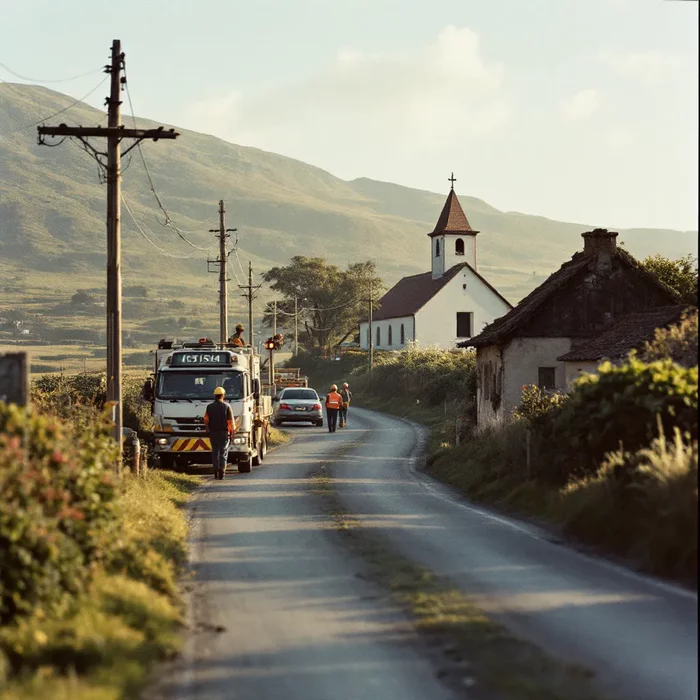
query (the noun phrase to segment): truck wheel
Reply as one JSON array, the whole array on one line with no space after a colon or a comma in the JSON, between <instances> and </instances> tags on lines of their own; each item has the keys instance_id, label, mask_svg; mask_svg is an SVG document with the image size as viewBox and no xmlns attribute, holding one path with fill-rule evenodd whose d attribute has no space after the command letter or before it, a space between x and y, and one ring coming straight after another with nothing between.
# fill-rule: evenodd
<instances>
[{"instance_id":1,"label":"truck wheel","mask_svg":"<svg viewBox=\"0 0 700 700\"><path fill-rule=\"evenodd\" d=\"M239 473L249 473L252 471L253 463L253 458L251 455L246 461L242 461L238 463L238 469Z\"/></svg>"},{"instance_id":2,"label":"truck wheel","mask_svg":"<svg viewBox=\"0 0 700 700\"><path fill-rule=\"evenodd\" d=\"M161 453L159 456L159 465L161 469L169 470L173 470L175 463L174 455L165 453Z\"/></svg>"},{"instance_id":3,"label":"truck wheel","mask_svg":"<svg viewBox=\"0 0 700 700\"><path fill-rule=\"evenodd\" d=\"M263 462L265 458L267 450L267 438L266 431L263 429L261 436L261 439L258 451L259 453L259 458L260 462Z\"/></svg>"},{"instance_id":4,"label":"truck wheel","mask_svg":"<svg viewBox=\"0 0 700 700\"><path fill-rule=\"evenodd\" d=\"M316 421L315 425L318 427L323 427L323 420L318 420L320 421Z\"/></svg>"}]
</instances>

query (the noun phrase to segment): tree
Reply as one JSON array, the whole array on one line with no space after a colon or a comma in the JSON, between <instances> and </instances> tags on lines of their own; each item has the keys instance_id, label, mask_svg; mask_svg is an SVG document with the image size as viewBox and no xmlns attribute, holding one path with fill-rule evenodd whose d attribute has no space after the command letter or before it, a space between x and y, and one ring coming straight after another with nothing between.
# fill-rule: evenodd
<instances>
[{"instance_id":1,"label":"tree","mask_svg":"<svg viewBox=\"0 0 700 700\"><path fill-rule=\"evenodd\" d=\"M675 261L658 254L646 258L641 262L645 269L654 274L664 283L679 294L683 303L691 304L697 306L698 302L698 272L697 259L689 254Z\"/></svg>"},{"instance_id":2,"label":"tree","mask_svg":"<svg viewBox=\"0 0 700 700\"><path fill-rule=\"evenodd\" d=\"M95 302L94 298L84 290L78 290L71 298L71 304L78 306L92 306Z\"/></svg>"},{"instance_id":3,"label":"tree","mask_svg":"<svg viewBox=\"0 0 700 700\"><path fill-rule=\"evenodd\" d=\"M357 327L359 321L367 315L371 283L375 305L385 286L377 276L375 263L370 261L350 264L345 271L321 258L311 258L296 255L287 266L274 267L262 276L271 284L271 289L282 295L283 299L277 302L277 327L291 331L294 327L294 310L296 297L299 324L307 343L313 348L329 350ZM265 324L272 326L273 304L268 302L265 314Z\"/></svg>"},{"instance_id":4,"label":"tree","mask_svg":"<svg viewBox=\"0 0 700 700\"><path fill-rule=\"evenodd\" d=\"M147 287L139 285L132 286L125 286L123 289L123 296L127 297L148 298L148 291Z\"/></svg>"},{"instance_id":5,"label":"tree","mask_svg":"<svg viewBox=\"0 0 700 700\"><path fill-rule=\"evenodd\" d=\"M651 343L647 342L642 353L642 359L646 362L652 362L669 358L685 367L693 367L698 365L698 310L683 316L679 323L670 327L656 330L654 339Z\"/></svg>"}]
</instances>

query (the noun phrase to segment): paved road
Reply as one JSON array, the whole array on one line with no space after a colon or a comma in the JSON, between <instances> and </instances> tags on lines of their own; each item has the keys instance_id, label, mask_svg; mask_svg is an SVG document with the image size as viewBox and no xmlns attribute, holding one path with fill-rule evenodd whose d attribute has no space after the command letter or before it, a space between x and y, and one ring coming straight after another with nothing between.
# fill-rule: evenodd
<instances>
[{"instance_id":1,"label":"paved road","mask_svg":"<svg viewBox=\"0 0 700 700\"><path fill-rule=\"evenodd\" d=\"M418 473L412 453L421 433L406 422L353 408L349 429L330 435L318 428L296 428L295 443L269 456L261 470L209 484L197 502L193 541L198 594L194 612L197 622L226 627L224 631L192 634L188 650L190 661L170 680L176 697L335 700L369 698L430 700L452 696L435 678L435 669L403 620L371 585L355 575L360 567L325 530L317 499L309 490L308 473L324 463L347 510L381 531L406 556L455 582L513 630L555 654L593 669L605 689L627 700L695 700L697 696L697 596L574 551L556 542L543 530L475 508L447 488Z\"/></svg>"}]
</instances>

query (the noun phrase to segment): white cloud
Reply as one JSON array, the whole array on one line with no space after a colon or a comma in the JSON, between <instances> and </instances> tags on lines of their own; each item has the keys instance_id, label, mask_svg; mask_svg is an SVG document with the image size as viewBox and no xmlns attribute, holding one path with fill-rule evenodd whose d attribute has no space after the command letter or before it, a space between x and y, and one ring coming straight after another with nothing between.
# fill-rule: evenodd
<instances>
[{"instance_id":1,"label":"white cloud","mask_svg":"<svg viewBox=\"0 0 700 700\"><path fill-rule=\"evenodd\" d=\"M264 148L326 165L329 152L338 160L333 167L352 172L368 154L393 159L441 149L464 149L474 140L500 133L509 120L510 108L503 89L504 75L503 66L483 58L478 35L470 29L448 26L430 44L411 53L370 54L349 50L341 51L326 69L304 82L276 88L271 87L246 96L236 92L192 105L187 114L187 125L192 128L211 132L235 142Z\"/></svg>"},{"instance_id":2,"label":"white cloud","mask_svg":"<svg viewBox=\"0 0 700 700\"><path fill-rule=\"evenodd\" d=\"M674 54L664 52L657 50L651 50L638 52L616 53L604 50L597 53L597 59L610 68L619 76L648 84L659 83L671 77L679 66L679 57Z\"/></svg>"},{"instance_id":3,"label":"white cloud","mask_svg":"<svg viewBox=\"0 0 700 700\"><path fill-rule=\"evenodd\" d=\"M601 101L599 90L588 88L580 91L560 102L559 109L560 116L567 121L581 121L587 119L596 113L600 109Z\"/></svg>"},{"instance_id":4,"label":"white cloud","mask_svg":"<svg viewBox=\"0 0 700 700\"><path fill-rule=\"evenodd\" d=\"M613 149L623 149L634 144L638 141L638 135L628 128L614 127L607 130L604 135L604 139L607 146Z\"/></svg>"}]
</instances>

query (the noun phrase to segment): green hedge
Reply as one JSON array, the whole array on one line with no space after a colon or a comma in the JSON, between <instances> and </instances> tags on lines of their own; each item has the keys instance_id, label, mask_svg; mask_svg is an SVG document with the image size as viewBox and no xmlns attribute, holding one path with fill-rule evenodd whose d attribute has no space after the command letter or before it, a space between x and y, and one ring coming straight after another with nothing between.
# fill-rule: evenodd
<instances>
[{"instance_id":1,"label":"green hedge","mask_svg":"<svg viewBox=\"0 0 700 700\"><path fill-rule=\"evenodd\" d=\"M657 435L657 416L664 436L672 439L675 428L697 440L698 369L681 367L670 360L660 360L648 364L631 357L628 362L618 367L607 362L599 366L597 375L586 375L577 381L568 399L532 419L534 459L534 474L557 483L596 473L606 454L623 446L629 452L648 446Z\"/></svg>"},{"instance_id":2,"label":"green hedge","mask_svg":"<svg viewBox=\"0 0 700 700\"><path fill-rule=\"evenodd\" d=\"M377 357L371 383L368 370L363 366L353 371L351 384L354 391L370 395L407 400L420 403L430 407L438 406L447 401L467 405L471 408L475 405L476 385L476 357L474 352L461 350L446 351L435 348L422 349L410 347L402 351L382 354Z\"/></svg>"}]
</instances>

